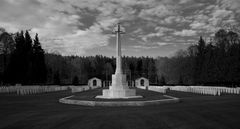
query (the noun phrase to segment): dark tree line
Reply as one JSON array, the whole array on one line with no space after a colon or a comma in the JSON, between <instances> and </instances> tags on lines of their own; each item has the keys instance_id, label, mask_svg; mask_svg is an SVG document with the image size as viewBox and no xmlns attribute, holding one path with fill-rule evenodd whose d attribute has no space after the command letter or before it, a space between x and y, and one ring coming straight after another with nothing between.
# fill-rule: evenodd
<instances>
[{"instance_id":1,"label":"dark tree line","mask_svg":"<svg viewBox=\"0 0 240 129\"><path fill-rule=\"evenodd\" d=\"M34 40L33 41L28 31L25 32L25 34L22 30L20 33L18 32L15 34L9 34L6 32L0 35L2 36L0 40L4 43L1 50L9 50L6 52L3 51L1 55L2 63L1 81L2 83L11 84L18 84L16 83L25 84L44 84L46 81L46 68L44 55L44 51L42 48L38 38L38 37L37 33ZM5 41L9 41L6 45Z\"/></svg>"},{"instance_id":2,"label":"dark tree line","mask_svg":"<svg viewBox=\"0 0 240 129\"><path fill-rule=\"evenodd\" d=\"M58 84L56 83L63 84L86 84L89 78L96 77L101 79L104 81L111 81L111 77L113 73L114 74L116 66L114 57L108 57L99 55L93 56L84 57L74 56L63 56L52 54L47 54L45 55L48 74L47 75L47 83L52 84ZM157 82L155 65L155 61L153 58L145 57L128 57L124 56L123 59L123 72L127 75L127 79L128 81L132 80L133 81L137 78L143 76L147 78L150 78L151 82L155 83Z\"/></svg>"},{"instance_id":3,"label":"dark tree line","mask_svg":"<svg viewBox=\"0 0 240 129\"><path fill-rule=\"evenodd\" d=\"M160 57L157 59L156 66L158 70L158 76L165 76L167 84L174 84L197 85L219 85L238 86L240 83L240 39L238 33L231 31L227 31L222 29L217 32L211 41L207 42L201 37L196 45L192 45L186 50L182 50L177 52L175 56L170 58L164 57L166 58Z\"/></svg>"},{"instance_id":4,"label":"dark tree line","mask_svg":"<svg viewBox=\"0 0 240 129\"><path fill-rule=\"evenodd\" d=\"M97 77L105 81L111 81L112 74L114 74L116 66L114 57L107 57L99 55L93 56L84 57L74 56L64 56L53 54L44 53L44 51L41 47L37 33L33 41L27 30L24 34L23 30L19 33L13 34L9 34L5 31L1 36L0 40L2 44L3 43L0 55L0 61L1 59L0 68L0 82L7 84L52 84L72 84L76 85L81 84L87 84L88 79L93 77ZM123 56L123 71L127 76L128 81L133 81L137 78L143 76L150 79L152 83L157 83L156 71L155 64L155 59L148 57L129 57Z\"/></svg>"},{"instance_id":5,"label":"dark tree line","mask_svg":"<svg viewBox=\"0 0 240 129\"><path fill-rule=\"evenodd\" d=\"M127 81L133 81L140 77L145 77L149 79L151 84L160 85L210 85L224 85L235 86L240 84L240 41L239 34L233 31L228 31L221 29L215 35L212 39L213 40L206 42L201 36L196 45L192 45L186 50L180 50L172 57L159 57L155 59L151 57L133 57L123 56L123 71L127 76ZM88 78L97 77L105 81L110 81L112 74L114 74L116 66L114 57L107 57L99 55L86 57L74 56L63 56L54 54L44 53L44 51L41 47L37 33L33 41L27 30L24 34L23 30L20 33L10 34L6 32L0 33L0 83L14 84L18 83L25 84L56 84L60 85L69 84L79 85L80 84L87 84Z\"/></svg>"}]
</instances>

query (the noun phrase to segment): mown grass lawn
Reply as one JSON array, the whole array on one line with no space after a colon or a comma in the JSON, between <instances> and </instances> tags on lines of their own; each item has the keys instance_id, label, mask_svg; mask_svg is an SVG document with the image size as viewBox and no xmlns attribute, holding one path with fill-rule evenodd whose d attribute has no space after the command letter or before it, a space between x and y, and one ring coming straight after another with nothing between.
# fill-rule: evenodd
<instances>
[{"instance_id":1,"label":"mown grass lawn","mask_svg":"<svg viewBox=\"0 0 240 129\"><path fill-rule=\"evenodd\" d=\"M72 95L70 91L62 92L44 94L23 96L0 94L0 128L3 129L240 129L240 95L236 95L212 96L205 96L187 93L177 92L171 92L167 94L183 99L181 103L168 104L155 106L137 107L91 107L68 105L58 103L58 99L63 97Z\"/></svg>"}]
</instances>

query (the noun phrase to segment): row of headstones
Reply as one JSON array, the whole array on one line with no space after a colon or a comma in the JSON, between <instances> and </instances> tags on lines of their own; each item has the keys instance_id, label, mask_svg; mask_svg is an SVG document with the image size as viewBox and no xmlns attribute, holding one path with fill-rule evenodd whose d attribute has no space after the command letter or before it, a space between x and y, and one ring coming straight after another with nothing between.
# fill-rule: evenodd
<instances>
[{"instance_id":1,"label":"row of headstones","mask_svg":"<svg viewBox=\"0 0 240 129\"><path fill-rule=\"evenodd\" d=\"M0 93L11 93L21 95L26 95L35 94L44 93L53 92L66 90L69 88L66 86L60 86L62 87L58 86L10 86L8 87L0 87Z\"/></svg>"},{"instance_id":2,"label":"row of headstones","mask_svg":"<svg viewBox=\"0 0 240 129\"><path fill-rule=\"evenodd\" d=\"M196 94L210 95L219 96L223 94L240 94L240 88L235 88L221 87L217 87L201 86L176 86L172 87L169 87L171 91L172 90L185 92L198 93Z\"/></svg>"}]
</instances>

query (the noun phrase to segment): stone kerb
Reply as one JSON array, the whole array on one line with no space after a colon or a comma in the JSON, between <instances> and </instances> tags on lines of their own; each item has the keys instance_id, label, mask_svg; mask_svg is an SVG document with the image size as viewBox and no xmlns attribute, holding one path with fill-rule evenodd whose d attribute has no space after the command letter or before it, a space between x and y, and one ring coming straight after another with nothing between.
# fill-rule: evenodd
<instances>
[{"instance_id":1,"label":"stone kerb","mask_svg":"<svg viewBox=\"0 0 240 129\"><path fill-rule=\"evenodd\" d=\"M69 88L70 88L72 93L80 92L85 91L92 89L98 88L99 87L94 87L94 88L87 86L69 86Z\"/></svg>"},{"instance_id":2,"label":"stone kerb","mask_svg":"<svg viewBox=\"0 0 240 129\"><path fill-rule=\"evenodd\" d=\"M94 101L78 100L74 100L70 98L74 96L70 96L63 98L59 99L59 101L60 103L69 104L85 106L107 106L111 107L120 106L142 106L155 105L171 103L175 103L180 102L180 99L175 97L165 95L163 95L169 99L154 100L142 101Z\"/></svg>"},{"instance_id":3,"label":"stone kerb","mask_svg":"<svg viewBox=\"0 0 240 129\"><path fill-rule=\"evenodd\" d=\"M148 86L148 90L149 90L162 93L167 93L168 87L152 86Z\"/></svg>"}]
</instances>

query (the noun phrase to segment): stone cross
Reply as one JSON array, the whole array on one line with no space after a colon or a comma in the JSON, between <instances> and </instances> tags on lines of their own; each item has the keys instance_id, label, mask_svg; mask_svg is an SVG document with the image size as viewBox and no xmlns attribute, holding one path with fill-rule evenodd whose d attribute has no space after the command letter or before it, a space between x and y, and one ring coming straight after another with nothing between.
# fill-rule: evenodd
<instances>
[{"instance_id":1,"label":"stone cross","mask_svg":"<svg viewBox=\"0 0 240 129\"><path fill-rule=\"evenodd\" d=\"M142 98L142 96L137 96L136 94L136 90L134 89L129 89L128 85L127 84L126 78L126 74L123 74L122 69L121 51L121 44L120 35L124 33L121 29L120 24L119 22L117 25L117 29L113 31L116 35L116 52L117 50L116 57L116 69L115 74L112 75L112 83L110 87L109 85L109 89L103 89L102 94L103 95L101 95L96 96L96 98L108 99L125 98L123 99L134 98Z\"/></svg>"},{"instance_id":2,"label":"stone cross","mask_svg":"<svg viewBox=\"0 0 240 129\"><path fill-rule=\"evenodd\" d=\"M121 75L122 71L122 66L121 51L121 34L125 34L124 33L121 29L120 23L117 24L117 29L113 31L115 32L112 32L116 34L116 44L117 42L116 47L116 69L115 74L120 73Z\"/></svg>"}]
</instances>

